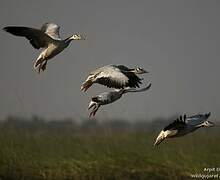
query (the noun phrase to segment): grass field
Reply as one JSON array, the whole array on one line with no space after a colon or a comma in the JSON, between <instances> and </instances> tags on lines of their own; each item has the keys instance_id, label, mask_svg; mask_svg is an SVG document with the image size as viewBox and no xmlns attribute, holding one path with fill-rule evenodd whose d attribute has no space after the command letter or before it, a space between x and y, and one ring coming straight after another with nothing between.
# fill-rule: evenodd
<instances>
[{"instance_id":1,"label":"grass field","mask_svg":"<svg viewBox=\"0 0 220 180\"><path fill-rule=\"evenodd\" d=\"M90 120L80 124L76 124L69 120L49 122L37 119L27 121L14 118L10 118L0 124L0 179L25 179L29 180L42 179L78 179L99 179L97 180L106 179L112 180L129 179L190 179L191 174L199 173L206 174L204 168L220 167L220 133L218 128L201 129L194 133L181 138L168 140L157 147L153 147L153 143L163 125L162 123L139 123L131 124L119 121L114 121L99 123Z\"/></svg>"}]
</instances>

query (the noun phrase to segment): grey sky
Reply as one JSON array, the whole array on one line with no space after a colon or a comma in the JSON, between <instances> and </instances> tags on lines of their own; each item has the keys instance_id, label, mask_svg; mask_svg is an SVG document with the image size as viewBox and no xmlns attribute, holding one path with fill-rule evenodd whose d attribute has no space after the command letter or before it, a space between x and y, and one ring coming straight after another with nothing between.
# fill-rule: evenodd
<instances>
[{"instance_id":1,"label":"grey sky","mask_svg":"<svg viewBox=\"0 0 220 180\"><path fill-rule=\"evenodd\" d=\"M74 42L63 52L50 61L46 71L39 75L33 69L33 64L40 51L33 49L26 39L13 36L4 32L0 32L1 45L0 78L1 86L0 119L10 114L28 116L35 114L49 118L59 118L63 117L84 118L88 116L87 108L90 96L109 90L96 84L85 93L80 91L80 87L89 72L97 67L109 64L123 64L132 67L138 65L151 72L145 76L145 83L152 82L152 89L145 93L128 94L114 104L102 107L97 114L97 118L125 118L132 119L150 117L167 117L177 113L192 113L211 111L213 118L218 118L220 114L220 86L219 81L220 69L220 2L216 0L172 0L126 1L114 0L108 1L102 0L98 1L84 0L67 1L23 0L2 0L0 8L0 21L2 27L9 25L20 25L34 27L39 27L45 22L54 22L61 26L60 33L63 38L77 32L86 34L88 41Z\"/></svg>"}]
</instances>

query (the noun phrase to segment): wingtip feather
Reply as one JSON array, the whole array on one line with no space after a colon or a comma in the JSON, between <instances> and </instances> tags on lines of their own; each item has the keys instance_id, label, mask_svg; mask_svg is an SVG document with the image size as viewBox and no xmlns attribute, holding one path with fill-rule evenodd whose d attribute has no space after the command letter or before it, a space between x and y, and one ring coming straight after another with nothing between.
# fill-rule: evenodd
<instances>
[{"instance_id":1,"label":"wingtip feather","mask_svg":"<svg viewBox=\"0 0 220 180\"><path fill-rule=\"evenodd\" d=\"M1 29L4 30L2 31L8 32L8 27L5 27Z\"/></svg>"}]
</instances>

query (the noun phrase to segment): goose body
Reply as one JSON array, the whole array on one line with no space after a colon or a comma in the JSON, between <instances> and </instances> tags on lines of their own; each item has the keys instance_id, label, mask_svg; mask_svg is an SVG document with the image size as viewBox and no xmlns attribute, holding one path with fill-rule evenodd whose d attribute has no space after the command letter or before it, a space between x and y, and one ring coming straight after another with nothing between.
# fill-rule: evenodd
<instances>
[{"instance_id":1,"label":"goose body","mask_svg":"<svg viewBox=\"0 0 220 180\"><path fill-rule=\"evenodd\" d=\"M40 49L41 48L43 49L39 56L38 57L34 65L34 69L38 69L39 74L41 70L43 71L46 69L47 61L55 56L61 52L69 45L72 40L82 40L84 39L81 35L75 34L63 40L60 38L59 31L60 27L56 24L52 23L45 23L41 28L41 29L32 28L28 27L14 26L8 26L3 28L3 30L16 36L19 36L27 38L32 46L36 49Z\"/></svg>"},{"instance_id":2,"label":"goose body","mask_svg":"<svg viewBox=\"0 0 220 180\"><path fill-rule=\"evenodd\" d=\"M210 127L214 125L213 123L207 120L209 117L211 113L210 112L206 114L199 114L187 117L184 115L183 117L181 116L163 129L159 134L155 141L154 145L159 145L164 139L168 138L172 138L186 135L187 134L193 132L198 129L202 127Z\"/></svg>"},{"instance_id":3,"label":"goose body","mask_svg":"<svg viewBox=\"0 0 220 180\"><path fill-rule=\"evenodd\" d=\"M89 104L88 109L89 109L93 108L90 114L90 117L95 115L98 110L100 106L109 104L114 102L121 98L123 94L131 92L142 92L147 90L150 89L151 85L150 83L147 87L139 89L132 88L116 90L108 92L105 92L95 96L91 98L91 100Z\"/></svg>"},{"instance_id":4,"label":"goose body","mask_svg":"<svg viewBox=\"0 0 220 180\"><path fill-rule=\"evenodd\" d=\"M104 66L93 71L89 74L85 82L82 84L81 89L82 91L86 91L89 87L91 87L93 83L97 83L108 87L110 88L114 88L119 89L127 87L133 88L140 87L138 86L142 83L141 81L143 80L136 75L139 74L147 73L148 72L141 68L139 68L139 67L135 69L131 69L125 66L121 65L106 65L108 66Z\"/></svg>"}]
</instances>

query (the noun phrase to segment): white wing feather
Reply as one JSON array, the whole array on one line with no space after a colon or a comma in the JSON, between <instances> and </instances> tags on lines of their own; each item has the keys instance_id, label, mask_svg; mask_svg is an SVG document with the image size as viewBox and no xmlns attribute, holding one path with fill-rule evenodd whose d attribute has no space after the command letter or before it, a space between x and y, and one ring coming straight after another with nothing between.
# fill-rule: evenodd
<instances>
[{"instance_id":1,"label":"white wing feather","mask_svg":"<svg viewBox=\"0 0 220 180\"><path fill-rule=\"evenodd\" d=\"M53 23L46 23L42 26L41 30L44 32L52 38L56 40L61 40L59 33L59 30L60 28L57 24Z\"/></svg>"},{"instance_id":2,"label":"white wing feather","mask_svg":"<svg viewBox=\"0 0 220 180\"><path fill-rule=\"evenodd\" d=\"M102 68L100 68L101 73L98 74L96 78L98 79L101 78L108 78L109 80L118 84L125 85L128 81L129 80L127 76L122 73L119 69L114 67L110 65L108 66L106 66Z\"/></svg>"}]
</instances>

